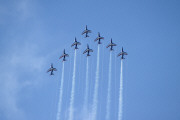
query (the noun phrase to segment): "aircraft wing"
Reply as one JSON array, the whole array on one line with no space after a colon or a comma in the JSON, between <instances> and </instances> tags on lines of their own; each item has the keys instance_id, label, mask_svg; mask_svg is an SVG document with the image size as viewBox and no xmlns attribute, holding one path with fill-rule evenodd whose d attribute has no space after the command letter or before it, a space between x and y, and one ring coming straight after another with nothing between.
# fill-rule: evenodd
<instances>
[{"instance_id":1,"label":"aircraft wing","mask_svg":"<svg viewBox=\"0 0 180 120\"><path fill-rule=\"evenodd\" d=\"M93 52L93 50L91 49L89 49L89 52Z\"/></svg>"},{"instance_id":2,"label":"aircraft wing","mask_svg":"<svg viewBox=\"0 0 180 120\"><path fill-rule=\"evenodd\" d=\"M118 46L117 45L113 43L112 45L114 46Z\"/></svg>"},{"instance_id":3,"label":"aircraft wing","mask_svg":"<svg viewBox=\"0 0 180 120\"><path fill-rule=\"evenodd\" d=\"M124 55L128 55L125 51Z\"/></svg>"},{"instance_id":4,"label":"aircraft wing","mask_svg":"<svg viewBox=\"0 0 180 120\"><path fill-rule=\"evenodd\" d=\"M81 45L81 43L79 42L77 42L77 45Z\"/></svg>"},{"instance_id":5,"label":"aircraft wing","mask_svg":"<svg viewBox=\"0 0 180 120\"><path fill-rule=\"evenodd\" d=\"M119 53L118 56L121 56L122 54L123 53Z\"/></svg>"},{"instance_id":6,"label":"aircraft wing","mask_svg":"<svg viewBox=\"0 0 180 120\"><path fill-rule=\"evenodd\" d=\"M104 37L100 37L100 39L104 39Z\"/></svg>"},{"instance_id":7,"label":"aircraft wing","mask_svg":"<svg viewBox=\"0 0 180 120\"><path fill-rule=\"evenodd\" d=\"M57 69L55 68L52 69L55 71L57 71Z\"/></svg>"},{"instance_id":8,"label":"aircraft wing","mask_svg":"<svg viewBox=\"0 0 180 120\"><path fill-rule=\"evenodd\" d=\"M87 51L87 48L83 53L84 55Z\"/></svg>"},{"instance_id":9,"label":"aircraft wing","mask_svg":"<svg viewBox=\"0 0 180 120\"><path fill-rule=\"evenodd\" d=\"M82 33L82 35L86 33L86 31L85 29Z\"/></svg>"},{"instance_id":10,"label":"aircraft wing","mask_svg":"<svg viewBox=\"0 0 180 120\"><path fill-rule=\"evenodd\" d=\"M98 39L97 37L94 41L96 42Z\"/></svg>"},{"instance_id":11,"label":"aircraft wing","mask_svg":"<svg viewBox=\"0 0 180 120\"><path fill-rule=\"evenodd\" d=\"M88 30L88 33L91 33L91 30Z\"/></svg>"},{"instance_id":12,"label":"aircraft wing","mask_svg":"<svg viewBox=\"0 0 180 120\"><path fill-rule=\"evenodd\" d=\"M51 71L51 68L50 68L46 71L49 72Z\"/></svg>"},{"instance_id":13,"label":"aircraft wing","mask_svg":"<svg viewBox=\"0 0 180 120\"><path fill-rule=\"evenodd\" d=\"M105 47L107 48L111 46L111 45L110 44Z\"/></svg>"},{"instance_id":14,"label":"aircraft wing","mask_svg":"<svg viewBox=\"0 0 180 120\"><path fill-rule=\"evenodd\" d=\"M63 58L64 56L63 54L62 57L61 55L59 59Z\"/></svg>"},{"instance_id":15,"label":"aircraft wing","mask_svg":"<svg viewBox=\"0 0 180 120\"><path fill-rule=\"evenodd\" d=\"M74 43L70 46L72 47L76 44Z\"/></svg>"},{"instance_id":16,"label":"aircraft wing","mask_svg":"<svg viewBox=\"0 0 180 120\"><path fill-rule=\"evenodd\" d=\"M69 57L69 55L67 54L64 55L67 57Z\"/></svg>"}]
</instances>

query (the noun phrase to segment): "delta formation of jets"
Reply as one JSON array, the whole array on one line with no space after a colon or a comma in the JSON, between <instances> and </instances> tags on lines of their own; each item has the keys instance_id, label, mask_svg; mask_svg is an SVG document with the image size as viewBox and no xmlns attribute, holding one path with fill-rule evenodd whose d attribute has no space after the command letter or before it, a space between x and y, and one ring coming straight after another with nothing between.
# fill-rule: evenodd
<instances>
[{"instance_id":1,"label":"delta formation of jets","mask_svg":"<svg viewBox=\"0 0 180 120\"><path fill-rule=\"evenodd\" d=\"M85 28L85 29L82 33L83 36L85 33L85 38L89 37L88 34L88 33L92 33L90 32L92 31L87 28L87 24ZM63 62L66 61L66 57L69 57L68 53L67 55L64 48L63 54L60 56L59 60L60 59L63 58L62 62L63 60ZM87 57L90 56L90 52L93 52L93 50L89 48L89 46L87 43L87 47L86 49L83 53L83 54L87 53ZM125 59L124 56L124 55L128 55L126 51L125 53L122 46L122 50L117 56L117 57L121 56L121 59ZM111 37L111 42L108 44L106 48L109 48L110 46L110 51L113 51L113 46L117 46L116 44L112 42L112 38ZM51 72L50 75L54 75L53 72L53 71L57 71L57 69L53 67L53 64L51 64L51 65L47 72ZM95 42L98 41L98 44L101 44L101 39L103 39L105 38L101 36L99 32L98 33L98 37L94 40ZM78 49L78 45L82 45L81 44L79 41L78 43L75 37L74 43L70 46L72 47L75 46L75 49Z\"/></svg>"}]
</instances>

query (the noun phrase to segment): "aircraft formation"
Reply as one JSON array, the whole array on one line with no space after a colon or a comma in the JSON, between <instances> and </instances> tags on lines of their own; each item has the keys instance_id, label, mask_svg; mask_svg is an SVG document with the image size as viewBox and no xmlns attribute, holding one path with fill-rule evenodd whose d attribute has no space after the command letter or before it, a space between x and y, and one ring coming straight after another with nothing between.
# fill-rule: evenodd
<instances>
[{"instance_id":1,"label":"aircraft formation","mask_svg":"<svg viewBox=\"0 0 180 120\"><path fill-rule=\"evenodd\" d=\"M91 56L90 53L91 52L93 52L93 50L89 48L89 46L87 43L87 47L86 49L83 53L83 54L87 53L86 57L87 55L87 57ZM85 38L89 37L89 35L87 34L91 33L91 29L90 31L87 27L87 24L85 28L85 29L82 33L83 36L85 33ZM121 59L125 59L124 56L129 54L126 53L128 52L124 52L123 47L122 48L121 52L116 56L119 57L121 56ZM59 58L59 59L63 58L62 62L63 60L63 62L66 61L66 57L70 57L69 56L65 51L65 48L63 52L63 53ZM98 44L102 44L101 41L101 40L105 38L101 36L99 32L98 31L98 36L94 41L94 42L98 41ZM106 48L109 48L110 46L110 51L113 51L113 47L118 45L116 45L116 44L112 42L112 38L111 37L111 42L108 44ZM57 71L57 69L55 68L53 68L53 64L51 64L51 65L47 72L50 72L50 75L54 75L53 72L53 71ZM76 37L74 41L74 42L71 46L71 47L75 46L75 49L78 49L78 45L81 45L81 43L77 41Z\"/></svg>"}]
</instances>

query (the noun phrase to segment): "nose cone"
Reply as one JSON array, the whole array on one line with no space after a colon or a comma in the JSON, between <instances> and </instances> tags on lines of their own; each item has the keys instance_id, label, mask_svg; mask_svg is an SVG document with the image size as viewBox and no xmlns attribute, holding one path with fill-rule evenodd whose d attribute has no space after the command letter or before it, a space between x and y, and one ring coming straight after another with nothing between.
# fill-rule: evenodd
<instances>
[{"instance_id":1,"label":"nose cone","mask_svg":"<svg viewBox=\"0 0 180 120\"><path fill-rule=\"evenodd\" d=\"M75 38L75 42L77 42L76 37Z\"/></svg>"},{"instance_id":2,"label":"nose cone","mask_svg":"<svg viewBox=\"0 0 180 120\"><path fill-rule=\"evenodd\" d=\"M98 35L100 38L100 33L98 31Z\"/></svg>"}]
</instances>

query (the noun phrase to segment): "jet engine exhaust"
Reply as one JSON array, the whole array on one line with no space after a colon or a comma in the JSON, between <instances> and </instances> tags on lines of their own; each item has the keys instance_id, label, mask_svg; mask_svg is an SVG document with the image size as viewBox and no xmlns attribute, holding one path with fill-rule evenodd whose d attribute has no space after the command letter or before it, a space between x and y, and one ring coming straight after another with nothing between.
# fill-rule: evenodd
<instances>
[{"instance_id":1,"label":"jet engine exhaust","mask_svg":"<svg viewBox=\"0 0 180 120\"><path fill-rule=\"evenodd\" d=\"M69 120L73 120L74 116L74 100L75 86L75 82L76 68L76 50L75 48L74 59L74 66L73 71L72 84L71 94L70 101L69 115Z\"/></svg>"},{"instance_id":2,"label":"jet engine exhaust","mask_svg":"<svg viewBox=\"0 0 180 120\"><path fill-rule=\"evenodd\" d=\"M106 113L106 118L105 116L106 120L110 120L110 109L111 95L111 73L112 69L111 71L112 67L111 69L112 63L112 51L110 51L109 65L109 72L108 85L108 89L107 94L108 92L107 96L107 100Z\"/></svg>"},{"instance_id":3,"label":"jet engine exhaust","mask_svg":"<svg viewBox=\"0 0 180 120\"><path fill-rule=\"evenodd\" d=\"M98 97L98 90L99 84L98 86L99 82L98 84L99 80L99 63L100 57L99 59L100 53L100 45L98 44L97 59L97 64L96 73L96 77L94 91L93 98L92 113L92 120L96 120L97 112Z\"/></svg>"},{"instance_id":4,"label":"jet engine exhaust","mask_svg":"<svg viewBox=\"0 0 180 120\"><path fill-rule=\"evenodd\" d=\"M119 107L118 116L118 120L122 120L123 108L123 59L121 59L121 65L120 78L120 82L119 95Z\"/></svg>"},{"instance_id":5,"label":"jet engine exhaust","mask_svg":"<svg viewBox=\"0 0 180 120\"><path fill-rule=\"evenodd\" d=\"M58 108L56 120L60 120L61 116L60 117L62 106L62 101L63 91L64 77L64 63L63 61L62 70L61 82L59 92L59 95Z\"/></svg>"}]
</instances>

